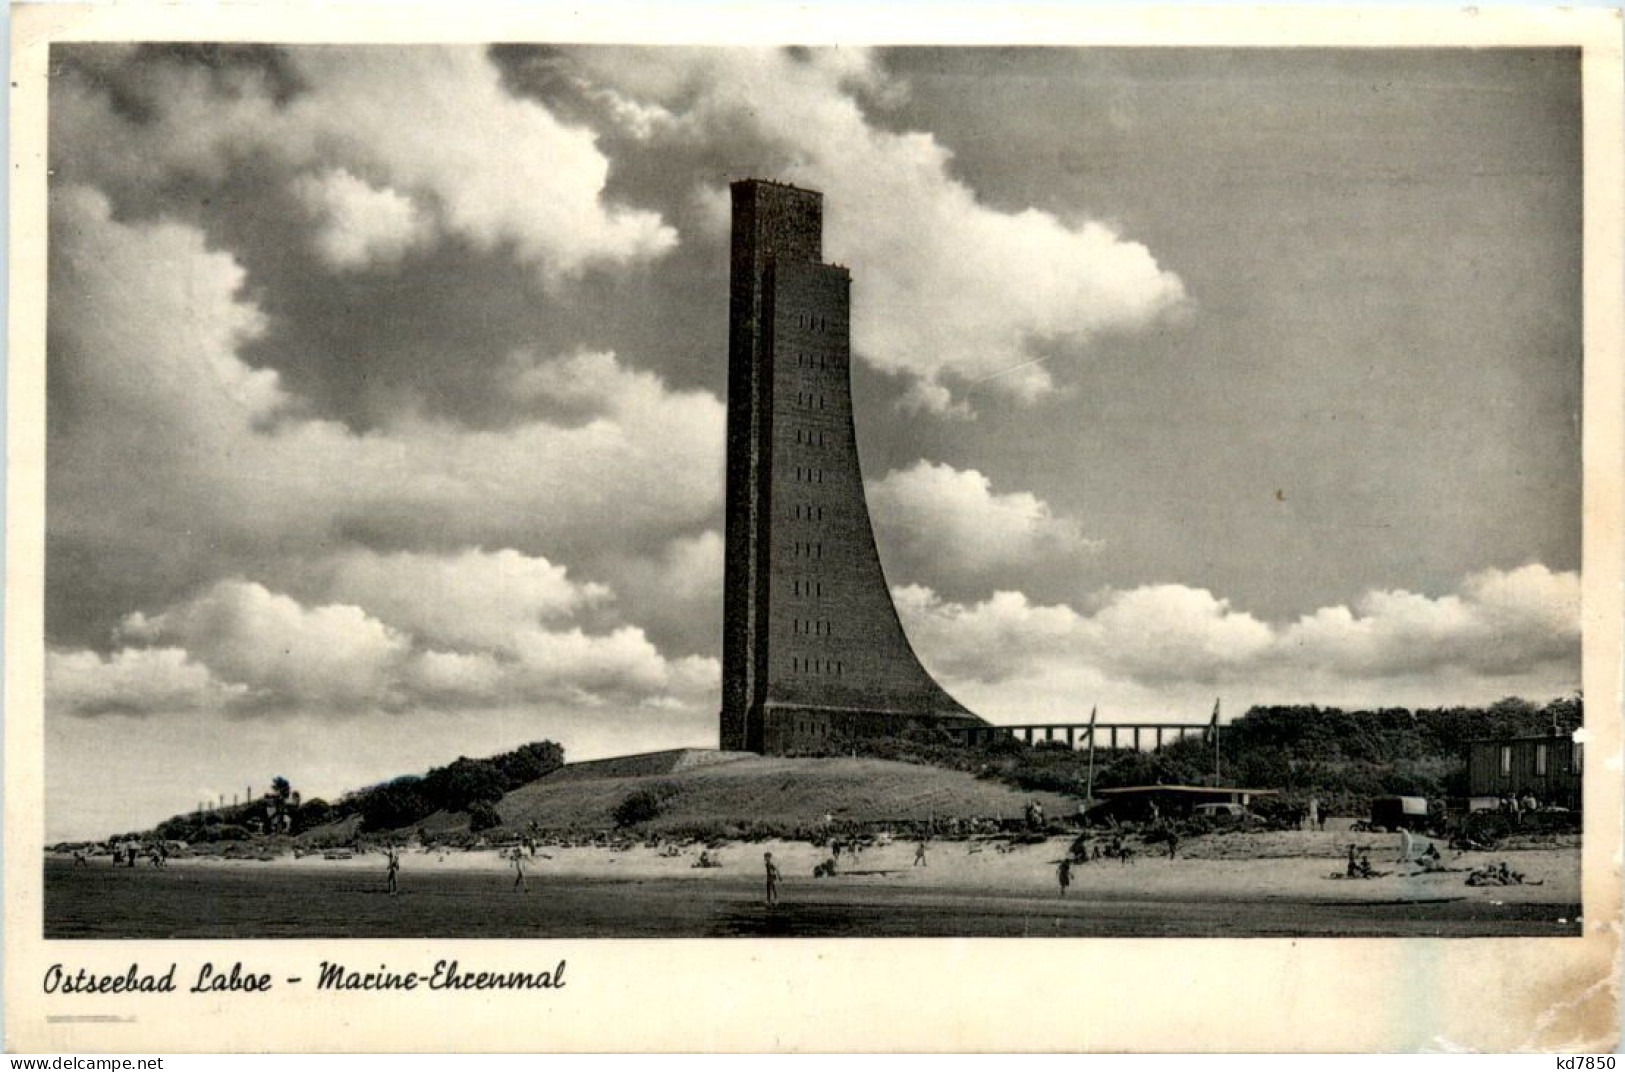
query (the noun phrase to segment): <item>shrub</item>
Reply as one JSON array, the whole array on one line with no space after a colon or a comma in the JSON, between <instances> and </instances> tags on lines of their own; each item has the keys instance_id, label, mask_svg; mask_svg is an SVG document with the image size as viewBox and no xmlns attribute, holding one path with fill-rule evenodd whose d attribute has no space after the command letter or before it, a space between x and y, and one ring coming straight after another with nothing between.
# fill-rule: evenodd
<instances>
[{"instance_id":1,"label":"shrub","mask_svg":"<svg viewBox=\"0 0 1625 1072\"><path fill-rule=\"evenodd\" d=\"M499 768L507 789L514 789L546 776L564 764L564 752L562 747L550 740L527 744L511 752L494 757L492 761Z\"/></svg>"},{"instance_id":2,"label":"shrub","mask_svg":"<svg viewBox=\"0 0 1625 1072\"><path fill-rule=\"evenodd\" d=\"M294 813L294 832L299 833L323 825L335 816L335 809L321 798L314 798L302 804Z\"/></svg>"},{"instance_id":3,"label":"shrub","mask_svg":"<svg viewBox=\"0 0 1625 1072\"><path fill-rule=\"evenodd\" d=\"M501 825L502 819L495 809L492 803L482 800L474 803L468 807L467 811L470 818L470 832L478 832L494 828Z\"/></svg>"},{"instance_id":4,"label":"shrub","mask_svg":"<svg viewBox=\"0 0 1625 1072\"><path fill-rule=\"evenodd\" d=\"M629 827L652 821L663 813L668 803L677 793L676 787L669 783L659 783L635 790L618 803L613 812L613 817L618 827Z\"/></svg>"},{"instance_id":5,"label":"shrub","mask_svg":"<svg viewBox=\"0 0 1625 1072\"><path fill-rule=\"evenodd\" d=\"M426 800L419 789L420 779L408 775L365 792L361 804L362 830L368 832L392 829L413 824L435 811L433 804Z\"/></svg>"}]
</instances>

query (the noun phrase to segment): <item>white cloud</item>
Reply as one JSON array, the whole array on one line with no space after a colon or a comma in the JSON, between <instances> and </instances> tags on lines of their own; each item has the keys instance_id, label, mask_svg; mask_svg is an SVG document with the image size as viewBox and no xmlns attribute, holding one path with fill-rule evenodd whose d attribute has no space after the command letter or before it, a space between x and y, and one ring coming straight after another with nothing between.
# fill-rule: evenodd
<instances>
[{"instance_id":1,"label":"white cloud","mask_svg":"<svg viewBox=\"0 0 1625 1072\"><path fill-rule=\"evenodd\" d=\"M403 712L427 708L511 709L514 705L568 703L584 707L688 709L713 703L721 675L717 659L695 655L669 660L636 625L592 632L570 621L557 621L608 595L599 585L575 585L544 560L471 551L437 560L425 555L344 555L319 573L363 604L333 601L306 604L252 581L226 580L155 614L131 613L117 632L123 648L106 657L84 650L51 652L47 697L52 710L67 714L158 714L211 708L219 711L352 717L372 712ZM478 620L483 605L491 620Z\"/></svg>"},{"instance_id":2,"label":"white cloud","mask_svg":"<svg viewBox=\"0 0 1625 1072\"><path fill-rule=\"evenodd\" d=\"M53 87L53 157L79 178L103 185L157 188L176 175L217 181L235 160L250 155L286 171L298 197L316 199L326 214L321 246L329 262L345 269L400 248L405 235L424 236L397 197L432 205L442 227L485 250L505 249L551 284L595 266L633 263L660 257L676 246L677 233L655 213L610 203L604 197L609 165L590 131L563 124L538 102L510 95L484 49L439 47L301 48L283 54L301 88L283 103L263 73L231 64L213 71L189 64L151 62L121 74L123 92L140 100L147 115L137 124L114 110L111 94L68 75ZM328 169L317 190L299 174L319 163ZM367 175L379 189L332 175Z\"/></svg>"},{"instance_id":3,"label":"white cloud","mask_svg":"<svg viewBox=\"0 0 1625 1072\"><path fill-rule=\"evenodd\" d=\"M702 232L716 239L722 239L730 234L732 222L732 198L729 188L719 185L701 185L694 190L691 199Z\"/></svg>"},{"instance_id":4,"label":"white cloud","mask_svg":"<svg viewBox=\"0 0 1625 1072\"><path fill-rule=\"evenodd\" d=\"M578 629L559 632L531 631L515 637L519 660L514 674L528 695L565 699L597 707L609 703L636 703L672 694L678 698L697 700L696 692L715 689L721 669L714 659L686 659L674 664L664 659L640 628L624 627L604 636L587 635Z\"/></svg>"},{"instance_id":5,"label":"white cloud","mask_svg":"<svg viewBox=\"0 0 1625 1072\"><path fill-rule=\"evenodd\" d=\"M1281 647L1298 658L1313 660L1348 674L1424 672L1449 664L1485 674L1512 673L1577 658L1580 638L1580 582L1576 572L1553 572L1536 563L1511 571L1489 570L1469 576L1459 593L1436 599L1400 590L1368 592L1353 610L1345 607L1324 608L1297 621L1282 634Z\"/></svg>"},{"instance_id":6,"label":"white cloud","mask_svg":"<svg viewBox=\"0 0 1625 1072\"><path fill-rule=\"evenodd\" d=\"M676 245L676 233L654 213L607 205L601 200L610 167L590 131L565 126L536 101L511 96L482 48L303 49L293 54L300 73L313 87L289 106L289 116L376 168L394 185L436 197L447 225L487 250L508 244L520 260L536 265L546 278L574 274L594 262L631 262L660 256Z\"/></svg>"},{"instance_id":7,"label":"white cloud","mask_svg":"<svg viewBox=\"0 0 1625 1072\"><path fill-rule=\"evenodd\" d=\"M326 597L366 607L369 614L432 645L456 649L510 650L517 635L548 621L567 620L580 610L609 600L610 590L601 584L574 582L564 567L508 549L492 552L469 548L447 556L405 552L383 554L355 548L327 558L315 569Z\"/></svg>"},{"instance_id":8,"label":"white cloud","mask_svg":"<svg viewBox=\"0 0 1625 1072\"><path fill-rule=\"evenodd\" d=\"M1096 220L1065 220L1036 208L1012 213L988 206L949 171L951 153L928 132L891 132L869 122L857 97L894 97L900 90L861 49L821 49L798 57L784 51L682 49L628 52L591 50L578 58L600 83L681 112L681 123L651 128L681 130L673 137L737 137L745 129L770 146L781 177L826 193L826 255L854 269L853 348L878 368L911 377L913 402L939 412L963 411L962 387L969 381L1029 402L1054 390L1051 364L1034 363L1048 343L1073 349L1102 332L1140 330L1184 304L1184 285L1144 247Z\"/></svg>"},{"instance_id":9,"label":"white cloud","mask_svg":"<svg viewBox=\"0 0 1625 1072\"><path fill-rule=\"evenodd\" d=\"M285 702L309 702L338 706L389 707L397 701L392 692L393 676L410 651L409 638L352 605L331 604L309 608L253 582L224 579L193 599L151 617L136 612L127 618L119 633L127 640L177 645L223 680L247 686L260 695Z\"/></svg>"},{"instance_id":10,"label":"white cloud","mask_svg":"<svg viewBox=\"0 0 1625 1072\"><path fill-rule=\"evenodd\" d=\"M900 614L924 662L983 713L1083 713L1095 702L1136 705L1150 713L1179 696L1189 705L1219 690L1257 702L1382 704L1390 702L1413 705L1489 701L1506 694L1557 695L1579 687L1579 580L1575 573L1554 573L1534 563L1513 571L1487 570L1467 577L1457 592L1438 597L1391 591L1367 593L1355 607L1327 607L1284 626L1266 623L1203 590L1174 584L1100 593L1092 614L1064 605L1035 605L1023 593L1006 591L977 603L954 603L917 584L893 590Z\"/></svg>"},{"instance_id":11,"label":"white cloud","mask_svg":"<svg viewBox=\"0 0 1625 1072\"><path fill-rule=\"evenodd\" d=\"M659 574L656 582L663 590L681 601L717 597L722 590L724 562L724 542L720 533L710 529L696 536L676 538L667 546L659 563Z\"/></svg>"},{"instance_id":12,"label":"white cloud","mask_svg":"<svg viewBox=\"0 0 1625 1072\"><path fill-rule=\"evenodd\" d=\"M222 708L246 698L248 689L240 685L225 685L214 679L207 668L193 661L181 647L126 649L105 656L89 651L48 651L46 657L46 692L53 709L84 717L107 714L144 715L159 712L188 711Z\"/></svg>"},{"instance_id":13,"label":"white cloud","mask_svg":"<svg viewBox=\"0 0 1625 1072\"><path fill-rule=\"evenodd\" d=\"M1270 627L1206 591L1180 585L1164 584L1111 593L1089 622L1104 665L1111 671L1143 681L1176 680L1209 681L1234 668L1245 665L1269 649L1275 637Z\"/></svg>"},{"instance_id":14,"label":"white cloud","mask_svg":"<svg viewBox=\"0 0 1625 1072\"><path fill-rule=\"evenodd\" d=\"M235 156L276 146L280 156L302 161L314 155L313 131L292 126L277 106L275 92L261 70L238 66L211 69L197 64L138 62L124 68L120 61L132 54L124 51L92 81L64 71L51 82L50 134L53 159L72 169L75 181L91 180L106 188L129 186L158 187L176 176L217 183ZM137 123L115 109L108 86L115 77L128 80L122 88L142 106L142 121ZM98 47L84 53L91 58L102 54Z\"/></svg>"},{"instance_id":15,"label":"white cloud","mask_svg":"<svg viewBox=\"0 0 1625 1072\"><path fill-rule=\"evenodd\" d=\"M378 265L398 264L408 252L433 238L433 223L410 198L392 189L377 189L340 167L297 177L293 186L295 194L321 226L315 238L318 254L334 269L362 269Z\"/></svg>"},{"instance_id":16,"label":"white cloud","mask_svg":"<svg viewBox=\"0 0 1625 1072\"><path fill-rule=\"evenodd\" d=\"M907 469L894 470L868 486L867 495L873 518L889 555L888 567L897 566L895 577L943 575L976 576L1001 567L1029 566L1039 558L1066 560L1097 551L1099 544L1086 538L1075 519L1055 515L1048 504L1027 492L994 493L989 479L977 470L960 470L922 460Z\"/></svg>"},{"instance_id":17,"label":"white cloud","mask_svg":"<svg viewBox=\"0 0 1625 1072\"><path fill-rule=\"evenodd\" d=\"M268 321L255 305L236 300L246 274L230 255L209 250L198 229L166 221L126 224L113 222L108 200L94 189L75 186L53 192L51 256L53 359L64 353L63 367L82 386L96 387L99 422L130 416L129 431L138 436L163 434L164 429L141 429L135 419L155 412L228 411L241 421L254 422L268 416L288 401L274 371L252 369L237 358L237 348L263 335Z\"/></svg>"},{"instance_id":18,"label":"white cloud","mask_svg":"<svg viewBox=\"0 0 1625 1072\"><path fill-rule=\"evenodd\" d=\"M411 415L364 435L333 422L301 418L273 372L250 368L237 348L263 330L264 316L238 293L243 272L228 256L206 250L200 232L175 223L128 224L112 219L105 197L76 186L59 193L53 219L50 302L54 374L72 378L77 410L52 422L51 483L54 534L88 543L98 556L142 545L143 571L180 556L226 555L246 569L290 546L314 546L344 532L381 532L404 544L516 546L521 542L611 550L708 522L721 502L724 407L713 394L671 390L658 376L630 369L609 353L584 353L552 360L523 359L513 368L513 390L546 408L570 410L562 424L539 416L508 428L475 430Z\"/></svg>"}]
</instances>

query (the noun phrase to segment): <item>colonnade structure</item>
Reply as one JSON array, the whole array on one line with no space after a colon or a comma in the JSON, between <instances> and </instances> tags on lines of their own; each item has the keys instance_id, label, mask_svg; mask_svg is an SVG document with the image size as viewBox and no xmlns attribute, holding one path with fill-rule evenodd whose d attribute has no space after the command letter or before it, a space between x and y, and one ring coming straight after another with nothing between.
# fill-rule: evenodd
<instances>
[{"instance_id":1,"label":"colonnade structure","mask_svg":"<svg viewBox=\"0 0 1625 1072\"><path fill-rule=\"evenodd\" d=\"M1152 750L1159 750L1166 744L1195 735L1206 741L1217 740L1217 724L1200 724L1161 722L1096 723L1082 722L1042 723L1010 725L1005 724L963 728L951 728L947 731L957 742L973 746L984 745L1001 736L1014 738L1030 745L1059 741L1072 749L1087 748L1091 743L1098 749L1114 750L1124 747L1139 751L1149 744Z\"/></svg>"}]
</instances>

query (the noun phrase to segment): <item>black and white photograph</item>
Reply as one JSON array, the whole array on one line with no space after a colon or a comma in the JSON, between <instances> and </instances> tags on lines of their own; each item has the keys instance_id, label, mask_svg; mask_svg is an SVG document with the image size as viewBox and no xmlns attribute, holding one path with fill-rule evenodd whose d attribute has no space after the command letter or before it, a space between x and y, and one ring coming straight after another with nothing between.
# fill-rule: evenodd
<instances>
[{"instance_id":1,"label":"black and white photograph","mask_svg":"<svg viewBox=\"0 0 1625 1072\"><path fill-rule=\"evenodd\" d=\"M867 939L1052 939L1577 939L1609 923L1581 888L1589 781L1620 777L1581 673L1587 486L1586 141L1581 47L581 44L564 37L487 43L54 40L47 54L43 289L43 531L39 911L32 938L58 950L116 942L348 940ZM378 956L323 955L301 987L372 989Z\"/></svg>"}]
</instances>

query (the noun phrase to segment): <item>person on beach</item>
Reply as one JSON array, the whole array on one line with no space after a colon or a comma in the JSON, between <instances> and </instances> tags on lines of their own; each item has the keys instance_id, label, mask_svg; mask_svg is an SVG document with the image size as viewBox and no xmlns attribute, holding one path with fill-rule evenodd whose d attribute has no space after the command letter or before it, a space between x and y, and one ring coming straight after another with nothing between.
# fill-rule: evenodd
<instances>
[{"instance_id":1,"label":"person on beach","mask_svg":"<svg viewBox=\"0 0 1625 1072\"><path fill-rule=\"evenodd\" d=\"M923 837L917 845L914 859L913 866L928 866L926 859L926 841Z\"/></svg>"},{"instance_id":2,"label":"person on beach","mask_svg":"<svg viewBox=\"0 0 1625 1072\"><path fill-rule=\"evenodd\" d=\"M773 860L771 852L765 852L764 857L766 892L766 902L770 907L778 904L778 884L780 876L779 869Z\"/></svg>"},{"instance_id":3,"label":"person on beach","mask_svg":"<svg viewBox=\"0 0 1625 1072\"><path fill-rule=\"evenodd\" d=\"M1057 875L1059 886L1059 896L1065 898L1072 879L1072 860L1068 857L1061 860L1057 869Z\"/></svg>"},{"instance_id":4,"label":"person on beach","mask_svg":"<svg viewBox=\"0 0 1625 1072\"><path fill-rule=\"evenodd\" d=\"M1402 842L1402 851L1398 863L1407 863L1413 861L1416 855L1416 847L1415 838L1409 830L1402 827L1400 831Z\"/></svg>"},{"instance_id":5,"label":"person on beach","mask_svg":"<svg viewBox=\"0 0 1625 1072\"><path fill-rule=\"evenodd\" d=\"M512 865L516 872L514 887L515 891L529 892L528 881L526 874L524 853L520 847L516 847L511 854Z\"/></svg>"},{"instance_id":6,"label":"person on beach","mask_svg":"<svg viewBox=\"0 0 1625 1072\"><path fill-rule=\"evenodd\" d=\"M398 874L400 867L399 859L395 846L389 846L386 851L387 867L387 891L390 896L398 895Z\"/></svg>"}]
</instances>

